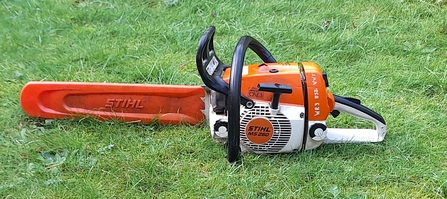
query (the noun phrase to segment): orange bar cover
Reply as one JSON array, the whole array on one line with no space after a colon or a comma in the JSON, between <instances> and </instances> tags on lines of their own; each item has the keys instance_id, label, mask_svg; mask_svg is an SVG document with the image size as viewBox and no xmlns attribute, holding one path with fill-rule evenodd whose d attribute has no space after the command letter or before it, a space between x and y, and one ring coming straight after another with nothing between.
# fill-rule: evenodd
<instances>
[{"instance_id":1,"label":"orange bar cover","mask_svg":"<svg viewBox=\"0 0 447 199\"><path fill-rule=\"evenodd\" d=\"M29 82L23 88L21 93L20 100L23 109L30 117L51 118L71 118L79 116L91 116L101 120L107 120L114 119L125 122L136 122L147 123L155 120L162 124L177 124L182 123L197 124L206 118L201 111L205 108L204 103L201 98L206 94L201 86L160 85L146 84L93 83L69 82Z\"/></svg>"}]
</instances>

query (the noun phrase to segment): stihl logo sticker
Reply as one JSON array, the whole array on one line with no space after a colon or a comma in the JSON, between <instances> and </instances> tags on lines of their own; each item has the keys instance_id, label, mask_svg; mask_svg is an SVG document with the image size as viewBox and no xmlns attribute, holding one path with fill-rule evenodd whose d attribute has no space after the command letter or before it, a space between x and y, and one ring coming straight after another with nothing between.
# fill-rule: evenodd
<instances>
[{"instance_id":1,"label":"stihl logo sticker","mask_svg":"<svg viewBox=\"0 0 447 199\"><path fill-rule=\"evenodd\" d=\"M259 144L263 144L269 141L273 135L274 130L272 125L269 120L268 120L264 118L254 118L246 125L245 132L246 136L252 143Z\"/></svg>"},{"instance_id":2,"label":"stihl logo sticker","mask_svg":"<svg viewBox=\"0 0 447 199\"><path fill-rule=\"evenodd\" d=\"M111 98L113 99L107 99L105 106L105 107L110 108L126 108L137 109L141 109L145 108L141 105L141 100L123 99L115 99Z\"/></svg>"}]
</instances>

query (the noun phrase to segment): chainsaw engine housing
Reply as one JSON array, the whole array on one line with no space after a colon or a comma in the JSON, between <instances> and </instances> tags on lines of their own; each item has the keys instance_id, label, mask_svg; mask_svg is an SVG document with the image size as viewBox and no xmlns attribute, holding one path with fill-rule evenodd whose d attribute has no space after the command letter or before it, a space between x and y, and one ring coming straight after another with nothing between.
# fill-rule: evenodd
<instances>
[{"instance_id":1,"label":"chainsaw engine housing","mask_svg":"<svg viewBox=\"0 0 447 199\"><path fill-rule=\"evenodd\" d=\"M306 122L306 110L304 106L303 91L300 67L299 63L272 63L252 64L244 67L242 77L242 94L254 100L254 105L251 109L240 104L240 146L242 152L267 153L283 153L316 148L322 143L324 136L325 121L334 104L332 94L326 90L327 80L324 73L322 73L317 65L308 61L300 66L307 68L309 72L310 82L312 86L307 86L308 92L314 97L310 107L311 113ZM210 94L211 103L213 108L209 110L211 134L216 142L226 144L228 137L228 118L223 110L226 99L226 95L222 95L212 90ZM275 86L280 85L288 85L290 89L288 94L285 93L280 95L279 103L277 108L271 108L275 88L273 88L273 92L263 91L262 86L271 85ZM230 69L227 69L223 76L225 81L229 81L229 77ZM308 129L303 129L306 127L314 129L308 138L304 133L308 133ZM256 82L272 81L277 83L268 83L260 84ZM319 125L321 128L314 128Z\"/></svg>"}]
</instances>

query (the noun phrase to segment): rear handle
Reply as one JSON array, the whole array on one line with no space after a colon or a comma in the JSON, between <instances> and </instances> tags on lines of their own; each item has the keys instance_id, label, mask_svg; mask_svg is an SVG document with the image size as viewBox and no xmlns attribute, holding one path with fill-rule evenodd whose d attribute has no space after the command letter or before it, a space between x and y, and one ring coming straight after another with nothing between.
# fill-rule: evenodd
<instances>
[{"instance_id":1,"label":"rear handle","mask_svg":"<svg viewBox=\"0 0 447 199\"><path fill-rule=\"evenodd\" d=\"M335 102L335 106L334 110L365 120L370 121L375 124L375 129L352 129L330 128L327 129L327 136L324 142L327 143L345 143L368 142L382 142L386 134L386 123L382 116L366 107L358 103L356 103L351 100L338 96L334 95Z\"/></svg>"}]
</instances>

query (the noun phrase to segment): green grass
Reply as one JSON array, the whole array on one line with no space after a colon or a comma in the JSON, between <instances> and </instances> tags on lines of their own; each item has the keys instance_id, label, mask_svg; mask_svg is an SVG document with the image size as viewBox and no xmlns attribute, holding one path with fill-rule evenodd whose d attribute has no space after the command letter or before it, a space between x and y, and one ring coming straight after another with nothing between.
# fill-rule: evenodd
<instances>
[{"instance_id":1,"label":"green grass","mask_svg":"<svg viewBox=\"0 0 447 199\"><path fill-rule=\"evenodd\" d=\"M0 197L5 198L270 198L447 198L447 30L447 4L446 0L340 1L233 0L223 1L141 1L123 0L119 1L59 0L49 1L27 0L7 0L0 3ZM230 63L235 44L242 35L250 35L261 41L279 61L315 61L328 73L332 93L360 98L365 105L382 114L388 124L388 133L384 142L376 144L353 144L325 145L315 150L297 154L265 155L244 154L242 164L230 165L225 158L225 149L213 142L206 127L145 125L95 121L89 118L66 120L44 120L26 117L19 104L20 91L25 82L42 80L53 81L114 82L197 85L202 83L195 69L195 55L198 42L204 30L211 25L216 26L215 47L220 58L226 63ZM342 117L328 121L333 125L351 127L364 124L351 118ZM248 53L247 62L259 62L253 53ZM326 20L331 21L328 27L321 27Z\"/></svg>"}]
</instances>

